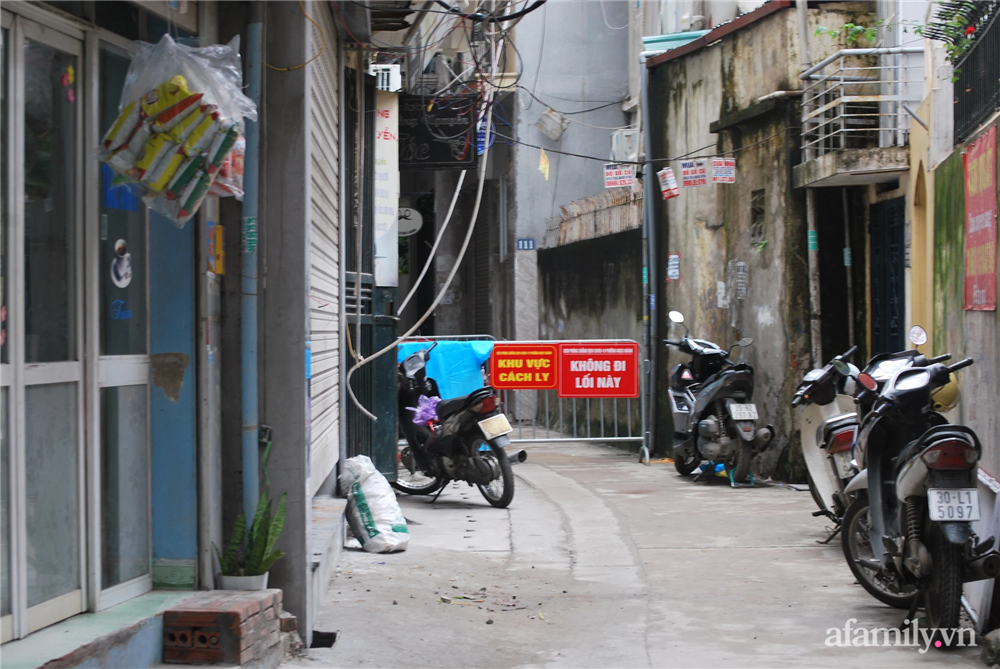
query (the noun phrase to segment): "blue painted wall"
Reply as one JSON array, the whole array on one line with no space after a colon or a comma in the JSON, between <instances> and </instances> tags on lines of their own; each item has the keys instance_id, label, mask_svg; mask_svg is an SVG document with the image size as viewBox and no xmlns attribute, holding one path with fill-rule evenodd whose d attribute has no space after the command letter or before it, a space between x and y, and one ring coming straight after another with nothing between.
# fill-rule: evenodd
<instances>
[{"instance_id":1,"label":"blue painted wall","mask_svg":"<svg viewBox=\"0 0 1000 669\"><path fill-rule=\"evenodd\" d=\"M195 222L189 221L182 230L160 215L150 211L150 354L183 353L189 357L177 402L168 399L162 388L154 385L151 394L152 480L152 538L154 587L194 587L198 545L195 350L196 305L195 298Z\"/></svg>"}]
</instances>

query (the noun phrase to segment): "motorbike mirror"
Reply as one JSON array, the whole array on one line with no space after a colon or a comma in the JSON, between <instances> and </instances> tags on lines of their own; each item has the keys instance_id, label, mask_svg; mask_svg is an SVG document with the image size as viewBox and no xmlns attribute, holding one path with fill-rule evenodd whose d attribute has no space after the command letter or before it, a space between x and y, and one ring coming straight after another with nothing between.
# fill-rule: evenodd
<instances>
[{"instance_id":1,"label":"motorbike mirror","mask_svg":"<svg viewBox=\"0 0 1000 669\"><path fill-rule=\"evenodd\" d=\"M753 344L754 341L753 338L748 337L744 337L737 342L737 346L742 347L747 347Z\"/></svg>"},{"instance_id":2,"label":"motorbike mirror","mask_svg":"<svg viewBox=\"0 0 1000 669\"><path fill-rule=\"evenodd\" d=\"M669 311L668 316L671 321L675 323L684 323L684 318L683 314L678 311Z\"/></svg>"},{"instance_id":3,"label":"motorbike mirror","mask_svg":"<svg viewBox=\"0 0 1000 669\"><path fill-rule=\"evenodd\" d=\"M866 373L861 373L858 378L858 380L867 390L871 391L875 391L877 388L877 383L873 377Z\"/></svg>"},{"instance_id":4,"label":"motorbike mirror","mask_svg":"<svg viewBox=\"0 0 1000 669\"><path fill-rule=\"evenodd\" d=\"M928 339L928 336L925 330L919 325L914 325L909 331L908 340L917 347L926 343Z\"/></svg>"},{"instance_id":5,"label":"motorbike mirror","mask_svg":"<svg viewBox=\"0 0 1000 669\"><path fill-rule=\"evenodd\" d=\"M851 375L851 371L848 364L841 360L834 360L832 364L836 372L842 376L847 377Z\"/></svg>"}]
</instances>

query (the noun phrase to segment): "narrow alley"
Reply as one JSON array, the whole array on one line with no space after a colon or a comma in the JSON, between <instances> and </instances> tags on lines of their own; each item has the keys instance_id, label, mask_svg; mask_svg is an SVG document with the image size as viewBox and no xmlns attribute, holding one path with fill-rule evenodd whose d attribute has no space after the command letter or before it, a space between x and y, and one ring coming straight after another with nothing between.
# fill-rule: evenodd
<instances>
[{"instance_id":1,"label":"narrow alley","mask_svg":"<svg viewBox=\"0 0 1000 669\"><path fill-rule=\"evenodd\" d=\"M785 486L731 489L722 479L705 483L677 476L670 463L636 464L633 454L605 446L576 443L531 447L528 462L517 466L517 498L507 511L489 507L476 489L452 483L434 504L429 497L399 497L412 534L408 551L384 556L346 549L319 615L316 629L341 632L333 649L316 649L285 667L520 666L610 667L775 666L852 666L863 661L882 667L942 666L941 652L921 653L919 647L828 647L830 628L858 627L885 628L900 624L904 613L878 603L856 584L841 555L839 536L829 546L816 543L826 536L824 521L810 517L815 507L807 491ZM977 648L965 648L948 653L948 666L979 665Z\"/></svg>"}]
</instances>

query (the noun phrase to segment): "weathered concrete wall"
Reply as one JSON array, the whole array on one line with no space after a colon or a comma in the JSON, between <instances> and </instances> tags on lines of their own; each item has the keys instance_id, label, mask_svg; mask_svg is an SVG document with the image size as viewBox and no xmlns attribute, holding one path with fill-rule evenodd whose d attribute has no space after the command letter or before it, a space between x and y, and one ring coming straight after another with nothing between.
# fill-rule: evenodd
<instances>
[{"instance_id":1,"label":"weathered concrete wall","mask_svg":"<svg viewBox=\"0 0 1000 669\"><path fill-rule=\"evenodd\" d=\"M962 154L964 147L960 146L934 171L934 324L932 336L934 354L951 353L953 362L969 356L975 359L974 365L957 373L960 392L959 406L946 415L950 421L966 425L976 431L983 443L983 456L979 467L994 480L1000 479L1000 451L995 436L1000 428L1000 416L996 410L997 398L1000 394L1000 330L997 311L964 311L965 221L965 187ZM977 531L981 536L995 536L1000 528L1000 498L987 486L980 485L983 518ZM971 584L965 589L974 607L981 612L989 608L992 588L985 589L981 584Z\"/></svg>"},{"instance_id":2,"label":"weathered concrete wall","mask_svg":"<svg viewBox=\"0 0 1000 669\"><path fill-rule=\"evenodd\" d=\"M642 341L642 282L641 231L634 230L597 239L589 240L538 252L540 291L540 330L543 339L627 339Z\"/></svg>"},{"instance_id":3,"label":"weathered concrete wall","mask_svg":"<svg viewBox=\"0 0 1000 669\"><path fill-rule=\"evenodd\" d=\"M554 340L581 339L626 339L642 343L642 241L640 229L538 251L539 313L541 338ZM614 432L613 421L618 422L618 434L641 434L640 401L591 403L592 434L598 435L601 428L600 407L604 410L603 423L606 435ZM558 426L560 413L557 392L551 391L546 405L542 404L541 392L537 411L542 414L549 407L549 425L568 433L572 433L572 408L569 400L563 400L562 424ZM578 434L585 434L588 427L586 413L581 409L576 416Z\"/></svg>"},{"instance_id":4,"label":"weathered concrete wall","mask_svg":"<svg viewBox=\"0 0 1000 669\"><path fill-rule=\"evenodd\" d=\"M788 405L802 374L809 369L809 310L803 192L792 187L792 168L798 161L798 101L787 101L717 133L710 132L710 123L754 106L760 97L776 91L799 89L800 56L795 10L790 7L764 18L696 52L670 60L650 71L654 124L653 157L736 155L737 183L682 189L678 198L658 203L659 265L660 337L674 335L665 316L670 309L682 311L693 334L727 346L742 336L754 337L756 343L744 352L744 358L756 368L755 400L764 423L772 423L778 432L775 442L759 458L754 468L762 474L794 479L802 475L797 422ZM662 347L659 360L657 447L667 450L671 436L667 394L670 368L688 357ZM809 12L811 25L840 25L865 3L840 3ZM838 48L832 42L809 41L814 61ZM680 279L672 282L666 276L668 255L680 255ZM745 295L738 294L737 263L746 263ZM727 290L728 308L720 298L720 283ZM681 179L679 161L668 162Z\"/></svg>"},{"instance_id":5,"label":"weathered concrete wall","mask_svg":"<svg viewBox=\"0 0 1000 669\"><path fill-rule=\"evenodd\" d=\"M557 142L549 139L534 125L549 105L562 112L575 112L625 100L628 93L628 31L607 28L602 11L613 27L629 23L628 2L617 0L603 2L550 2L523 18L516 28L516 41L524 64L521 84L546 102L542 104L522 88L506 106L507 120L514 124L518 140L556 150L603 157L609 155L612 129L629 124L621 104L610 104L598 110L569 116L580 123L571 123ZM515 320L508 332L520 339L538 338L538 275L535 267L536 251L517 251L513 239L534 238L540 246L545 234L545 220L566 203L604 190L601 162L547 152L551 171L547 181L538 170L540 149L516 144L512 152L510 218L512 267L505 268L506 292L514 296L514 309L507 312Z\"/></svg>"}]
</instances>

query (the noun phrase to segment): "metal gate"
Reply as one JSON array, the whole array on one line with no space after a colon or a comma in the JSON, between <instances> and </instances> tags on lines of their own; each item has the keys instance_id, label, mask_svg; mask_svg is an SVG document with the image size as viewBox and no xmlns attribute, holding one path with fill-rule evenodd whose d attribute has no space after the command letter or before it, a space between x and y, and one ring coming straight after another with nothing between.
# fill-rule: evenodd
<instances>
[{"instance_id":1,"label":"metal gate","mask_svg":"<svg viewBox=\"0 0 1000 669\"><path fill-rule=\"evenodd\" d=\"M905 198L895 198L871 205L870 209L871 261L871 302L872 354L897 351L904 348L905 310L904 278L905 268Z\"/></svg>"},{"instance_id":2,"label":"metal gate","mask_svg":"<svg viewBox=\"0 0 1000 669\"><path fill-rule=\"evenodd\" d=\"M643 443L641 405L640 398L559 398L556 390L500 390L501 409L510 418L514 431L510 436L512 443L561 443L578 442ZM466 335L462 336L412 337L405 341L496 341L491 335ZM488 362L483 365L484 380L488 378L489 368Z\"/></svg>"},{"instance_id":3,"label":"metal gate","mask_svg":"<svg viewBox=\"0 0 1000 669\"><path fill-rule=\"evenodd\" d=\"M519 416L518 403L529 401L536 407L535 418L515 420L511 423L515 430L510 436L513 443L609 442L632 442L639 443L643 442L642 429L641 404L638 398L621 399L617 398L559 398L556 391L523 391L501 391L501 398L505 411L512 410L513 415Z\"/></svg>"}]
</instances>

